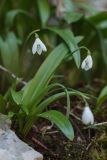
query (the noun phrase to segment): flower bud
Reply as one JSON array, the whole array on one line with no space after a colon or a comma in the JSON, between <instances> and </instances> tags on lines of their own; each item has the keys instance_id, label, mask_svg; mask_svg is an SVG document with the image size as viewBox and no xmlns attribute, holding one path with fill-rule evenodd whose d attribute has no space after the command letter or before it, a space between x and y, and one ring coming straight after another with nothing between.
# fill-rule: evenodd
<instances>
[{"instance_id":1,"label":"flower bud","mask_svg":"<svg viewBox=\"0 0 107 160\"><path fill-rule=\"evenodd\" d=\"M83 61L81 65L81 68L85 70L86 71L87 71L92 68L93 62L91 55L88 55Z\"/></svg>"},{"instance_id":2,"label":"flower bud","mask_svg":"<svg viewBox=\"0 0 107 160\"><path fill-rule=\"evenodd\" d=\"M94 116L90 108L88 107L90 106L85 106L85 107L82 114L82 122L86 125L95 123L94 122Z\"/></svg>"}]
</instances>

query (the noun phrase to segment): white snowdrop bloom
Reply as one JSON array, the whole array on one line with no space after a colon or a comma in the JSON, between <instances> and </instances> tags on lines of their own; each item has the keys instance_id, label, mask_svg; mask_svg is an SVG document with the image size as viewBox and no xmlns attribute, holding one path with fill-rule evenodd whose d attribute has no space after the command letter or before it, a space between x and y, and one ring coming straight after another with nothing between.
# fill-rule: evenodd
<instances>
[{"instance_id":1,"label":"white snowdrop bloom","mask_svg":"<svg viewBox=\"0 0 107 160\"><path fill-rule=\"evenodd\" d=\"M94 116L90 108L88 107L90 106L85 106L85 107L82 114L82 122L86 125L95 123L94 122Z\"/></svg>"},{"instance_id":2,"label":"white snowdrop bloom","mask_svg":"<svg viewBox=\"0 0 107 160\"><path fill-rule=\"evenodd\" d=\"M88 55L83 61L81 65L81 68L85 70L86 71L87 71L92 68L93 64L93 61L91 55Z\"/></svg>"},{"instance_id":3,"label":"white snowdrop bloom","mask_svg":"<svg viewBox=\"0 0 107 160\"><path fill-rule=\"evenodd\" d=\"M43 50L45 53L47 50L47 49L43 42L38 38L36 38L34 43L32 47L32 53L35 54L37 52L40 56Z\"/></svg>"}]
</instances>

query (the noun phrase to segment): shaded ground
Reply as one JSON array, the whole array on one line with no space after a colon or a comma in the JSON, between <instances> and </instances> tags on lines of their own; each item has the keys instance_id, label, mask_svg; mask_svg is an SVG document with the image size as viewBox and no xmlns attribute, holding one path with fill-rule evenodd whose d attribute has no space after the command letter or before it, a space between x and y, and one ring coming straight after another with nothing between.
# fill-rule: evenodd
<instances>
[{"instance_id":1,"label":"shaded ground","mask_svg":"<svg viewBox=\"0 0 107 160\"><path fill-rule=\"evenodd\" d=\"M70 141L65 138L60 132L57 132L56 128L53 127L52 129L46 131L44 127L42 129L39 125L39 127L37 127L43 131L38 130L35 126L32 130L27 141L28 142L29 140L29 144L39 151L44 155L44 159L49 160L72 160L70 159L77 160L107 160L107 129L104 128L106 127L101 127L98 129L86 129L84 130L81 125L79 125L80 131L75 131L75 137L74 141ZM48 124L47 129L49 126ZM42 130L44 129L45 131Z\"/></svg>"}]
</instances>

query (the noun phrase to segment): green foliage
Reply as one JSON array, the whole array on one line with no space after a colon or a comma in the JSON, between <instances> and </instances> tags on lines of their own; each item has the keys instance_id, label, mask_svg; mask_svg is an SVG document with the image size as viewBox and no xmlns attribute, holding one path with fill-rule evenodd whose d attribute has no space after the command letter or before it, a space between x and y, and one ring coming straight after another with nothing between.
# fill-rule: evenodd
<instances>
[{"instance_id":1,"label":"green foliage","mask_svg":"<svg viewBox=\"0 0 107 160\"><path fill-rule=\"evenodd\" d=\"M62 85L58 84L52 84L52 86L49 85L49 83L51 79L54 72L59 65L67 54L68 54L68 50L66 46L64 44L60 44L59 46L54 49L42 64L34 77L21 91L16 93L14 90L11 90L12 95L13 99L17 105L19 105L21 109L25 114L25 116L27 119L27 121L21 132L25 135L27 134L32 125L35 121L37 118L38 114L42 113L49 104L63 96L67 96L67 101L68 107L67 112L67 116L69 116L70 108L70 104L69 95L78 95L84 97L82 98L87 98L85 95L76 91L67 91ZM46 100L43 100L44 96L47 95L51 88L55 86L59 86L61 87L66 91L53 96ZM70 132L68 137L69 127L68 128L68 132L65 132L65 128L60 128L56 121L55 120L55 124L61 129L68 138L72 137L72 133L73 135L72 131L70 135ZM62 117L65 119L65 123L68 123L68 127L70 122L66 121L66 118ZM53 122L54 121L53 118L55 117L52 117ZM50 119L51 120L51 116Z\"/></svg>"},{"instance_id":2,"label":"green foliage","mask_svg":"<svg viewBox=\"0 0 107 160\"><path fill-rule=\"evenodd\" d=\"M23 10L19 9L17 9L9 11L6 15L5 23L6 27L8 27L10 29L12 27L15 20L17 16L21 14L26 16L31 19L32 19L32 16L27 12Z\"/></svg>"},{"instance_id":3,"label":"green foliage","mask_svg":"<svg viewBox=\"0 0 107 160\"><path fill-rule=\"evenodd\" d=\"M95 111L97 111L101 110L101 107L105 101L106 99L107 101L107 86L105 86L101 91L99 96L98 97L96 105Z\"/></svg>"},{"instance_id":4,"label":"green foliage","mask_svg":"<svg viewBox=\"0 0 107 160\"><path fill-rule=\"evenodd\" d=\"M40 18L42 25L42 27L45 27L48 21L50 14L50 10L48 0L40 0L42 1L38 0L37 1L38 7L39 15L40 13Z\"/></svg>"},{"instance_id":5,"label":"green foliage","mask_svg":"<svg viewBox=\"0 0 107 160\"><path fill-rule=\"evenodd\" d=\"M39 96L41 100L42 97L41 92L43 92L43 91L47 86L55 70L59 65L66 55L67 55L68 51L68 50L64 44L59 45L55 50L54 48L54 50L48 57L45 61L41 66L33 79L25 86L24 91L22 98L22 102L23 106L30 106L35 104L35 102L39 101Z\"/></svg>"},{"instance_id":6,"label":"green foliage","mask_svg":"<svg viewBox=\"0 0 107 160\"><path fill-rule=\"evenodd\" d=\"M8 69L13 72L16 72L18 75L19 69L19 52L18 45L18 41L14 33L13 32L9 32L7 35L5 42L1 37L0 40L0 45L1 55L3 63L4 66Z\"/></svg>"},{"instance_id":7,"label":"green foliage","mask_svg":"<svg viewBox=\"0 0 107 160\"><path fill-rule=\"evenodd\" d=\"M65 135L65 136L71 140L74 138L74 133L72 125L70 121L71 105L71 101L70 97L75 96L80 98L85 102L88 98L87 94L78 91L71 88L64 87L73 84L84 84L81 82L88 81L92 85L94 85L90 82L96 77L101 78L105 78L107 83L107 76L102 68L107 67L107 13L105 12L99 13L90 6L83 3L75 3L70 0L63 0L63 6L53 5L48 0L26 1L28 0L10 1L9 2L5 1L0 2L0 64L5 67L0 76L0 94L4 93L4 96L0 95L0 112L9 116L18 127L19 131L24 135L28 133L32 126L40 117L48 119L58 127ZM88 54L81 49L87 50L87 46L93 52L94 68L93 72L90 72L88 76L79 70L81 63L81 53ZM48 52L39 58L37 55L33 56L31 52L31 47L33 42L32 37L37 32L37 30L41 39L47 47ZM53 110L47 111L49 106L56 101L66 97L67 103L65 113L65 115L57 111ZM107 87L106 85L99 95L95 110L99 109L107 98ZM60 73L69 76L61 83L61 81L54 78L56 73ZM74 59L77 69L72 65L72 58ZM61 12L61 16L57 17L57 10ZM84 12L89 14L89 16L85 16ZM68 84L68 77L72 77L71 78ZM93 73L94 78L90 78ZM10 77L14 79L10 82ZM64 60L65 64L61 65ZM7 72L9 76L6 76ZM72 82L76 80L76 83ZM15 80L17 79L21 82Z\"/></svg>"},{"instance_id":8,"label":"green foliage","mask_svg":"<svg viewBox=\"0 0 107 160\"><path fill-rule=\"evenodd\" d=\"M71 140L75 139L74 138L74 132L72 127L68 119L61 113L57 111L51 110L47 112L45 112L39 115L41 117L45 118L49 120L53 123L55 123L58 127L67 137L68 138Z\"/></svg>"},{"instance_id":9,"label":"green foliage","mask_svg":"<svg viewBox=\"0 0 107 160\"><path fill-rule=\"evenodd\" d=\"M71 53L71 56L73 52L76 51L73 55L75 62L78 68L80 67L80 61L81 63L80 55L80 51L78 50L78 46L74 36L72 32L71 31L67 29L66 30L62 29L64 30L53 28L48 28L58 34L65 42L69 48L69 49Z\"/></svg>"},{"instance_id":10,"label":"green foliage","mask_svg":"<svg viewBox=\"0 0 107 160\"><path fill-rule=\"evenodd\" d=\"M68 24L76 22L82 18L83 14L72 12L67 12L64 14L64 18Z\"/></svg>"}]
</instances>

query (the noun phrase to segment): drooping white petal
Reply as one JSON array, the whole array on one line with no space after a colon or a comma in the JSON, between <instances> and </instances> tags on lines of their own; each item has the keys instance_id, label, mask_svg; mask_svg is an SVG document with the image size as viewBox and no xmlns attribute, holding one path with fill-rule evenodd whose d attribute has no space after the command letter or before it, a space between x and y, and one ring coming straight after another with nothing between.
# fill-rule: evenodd
<instances>
[{"instance_id":1,"label":"drooping white petal","mask_svg":"<svg viewBox=\"0 0 107 160\"><path fill-rule=\"evenodd\" d=\"M42 52L42 49L40 45L38 45L37 48L37 52L40 56Z\"/></svg>"},{"instance_id":2,"label":"drooping white petal","mask_svg":"<svg viewBox=\"0 0 107 160\"><path fill-rule=\"evenodd\" d=\"M32 47L32 53L35 54L37 52L40 56L43 50L45 53L47 50L47 49L43 42L38 38L37 37Z\"/></svg>"},{"instance_id":3,"label":"drooping white petal","mask_svg":"<svg viewBox=\"0 0 107 160\"><path fill-rule=\"evenodd\" d=\"M38 45L39 43L41 47L44 52L48 51L47 50L47 49L43 42L38 38L37 37Z\"/></svg>"},{"instance_id":4,"label":"drooping white petal","mask_svg":"<svg viewBox=\"0 0 107 160\"><path fill-rule=\"evenodd\" d=\"M37 44L36 39L32 47L32 52L34 55L37 51Z\"/></svg>"},{"instance_id":5,"label":"drooping white petal","mask_svg":"<svg viewBox=\"0 0 107 160\"><path fill-rule=\"evenodd\" d=\"M91 55L88 55L83 61L81 65L81 68L85 70L86 71L92 68L93 64L93 61Z\"/></svg>"},{"instance_id":6,"label":"drooping white petal","mask_svg":"<svg viewBox=\"0 0 107 160\"><path fill-rule=\"evenodd\" d=\"M83 111L82 118L82 122L86 125L95 123L94 122L94 116L90 108L88 107L90 106L85 106L85 107Z\"/></svg>"}]
</instances>

